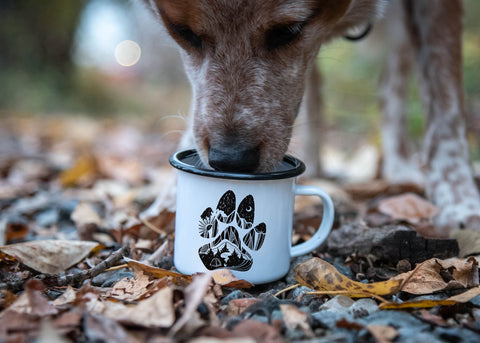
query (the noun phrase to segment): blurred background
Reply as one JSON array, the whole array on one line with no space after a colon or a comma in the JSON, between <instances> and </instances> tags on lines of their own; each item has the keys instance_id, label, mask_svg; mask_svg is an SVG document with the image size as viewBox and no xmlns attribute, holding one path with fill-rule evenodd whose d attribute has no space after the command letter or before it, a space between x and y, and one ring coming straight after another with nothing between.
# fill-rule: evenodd
<instances>
[{"instance_id":1,"label":"blurred background","mask_svg":"<svg viewBox=\"0 0 480 343\"><path fill-rule=\"evenodd\" d=\"M4 124L18 118L64 118L68 116L87 118L91 120L124 121L141 127L171 142L179 139L189 107L190 91L176 47L152 16L137 1L117 0L0 0L0 119ZM317 60L323 71L325 84L323 89L326 105L327 145L336 147L345 154L358 152L359 146L379 147L380 117L377 96L377 88L384 52L378 35L374 34L363 43L352 43L341 39L324 48ZM480 125L480 2L476 0L466 0L466 14L464 40L464 74L471 153L474 160L480 160L479 136ZM409 121L412 134L418 139L423 130L423 117L415 83L413 78L408 107ZM306 124L300 121L297 126Z\"/></svg>"}]
</instances>

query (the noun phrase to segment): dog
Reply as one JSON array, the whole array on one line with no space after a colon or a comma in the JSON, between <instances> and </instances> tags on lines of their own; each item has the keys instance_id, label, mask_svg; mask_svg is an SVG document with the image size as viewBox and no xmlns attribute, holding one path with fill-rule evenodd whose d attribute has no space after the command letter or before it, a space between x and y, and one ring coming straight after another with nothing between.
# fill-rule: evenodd
<instances>
[{"instance_id":1,"label":"dog","mask_svg":"<svg viewBox=\"0 0 480 343\"><path fill-rule=\"evenodd\" d=\"M315 60L322 45L337 37L344 36L350 29L367 26L386 14L386 24L391 27L390 52L382 75L380 100L383 111L383 176L391 181L424 183L428 197L441 211L435 220L439 228L480 228L480 197L469 162L463 104L461 43L463 8L462 0L185 0L144 0L179 46L186 73L192 88L192 100L188 135L182 141L181 146L195 146L205 167L226 171L259 173L273 170L287 151L295 121L302 103L311 124L318 122L320 98L317 90L321 83ZM404 107L407 87L407 75L415 64L417 70L421 96L426 114L426 130L423 142L423 164L420 169L411 162ZM311 174L321 174L319 147L321 137L316 125L306 125L305 139L308 143L305 158Z\"/></svg>"}]
</instances>

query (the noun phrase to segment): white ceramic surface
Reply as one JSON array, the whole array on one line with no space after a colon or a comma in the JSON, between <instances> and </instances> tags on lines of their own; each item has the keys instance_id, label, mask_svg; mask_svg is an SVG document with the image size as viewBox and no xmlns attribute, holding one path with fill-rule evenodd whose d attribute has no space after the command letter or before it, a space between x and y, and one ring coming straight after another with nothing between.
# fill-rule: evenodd
<instances>
[{"instance_id":1,"label":"white ceramic surface","mask_svg":"<svg viewBox=\"0 0 480 343\"><path fill-rule=\"evenodd\" d=\"M327 237L333 224L334 210L332 201L326 193L317 187L295 185L295 177L270 180L239 180L211 177L178 170L174 262L175 266L181 273L190 274L225 268L229 269L239 278L258 284L274 281L286 275L289 269L291 257L308 253L318 247ZM294 199L296 194L303 195L316 195L322 199L324 210L322 224L314 236L306 242L292 247L291 243Z\"/></svg>"}]
</instances>

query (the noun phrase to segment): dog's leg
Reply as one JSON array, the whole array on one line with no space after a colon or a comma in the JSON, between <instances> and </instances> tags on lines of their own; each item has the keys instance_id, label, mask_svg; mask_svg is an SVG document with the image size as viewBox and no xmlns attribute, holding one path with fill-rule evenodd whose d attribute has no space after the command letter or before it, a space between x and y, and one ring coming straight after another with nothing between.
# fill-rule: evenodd
<instances>
[{"instance_id":1,"label":"dog's leg","mask_svg":"<svg viewBox=\"0 0 480 343\"><path fill-rule=\"evenodd\" d=\"M419 71L421 96L427 113L426 128L423 151L425 155L427 196L441 209L441 214L436 218L437 226L447 228L459 227L480 228L480 198L469 162L469 157L464 116L462 76L462 57L461 50L463 9L461 0L406 0L404 4L407 12L407 22L409 26Z\"/></svg>"},{"instance_id":2,"label":"dog's leg","mask_svg":"<svg viewBox=\"0 0 480 343\"><path fill-rule=\"evenodd\" d=\"M302 145L301 154L302 158L305 162L307 167L305 175L311 177L317 177L321 176L323 171L320 151L322 146L323 139L323 126L322 106L323 104L320 90L322 82L322 78L318 68L315 63L307 75L305 91L300 111L301 121L301 141Z\"/></svg>"},{"instance_id":3,"label":"dog's leg","mask_svg":"<svg viewBox=\"0 0 480 343\"><path fill-rule=\"evenodd\" d=\"M389 43L387 58L382 73L380 83L380 103L383 114L382 129L383 156L382 175L391 182L398 183L410 183L423 184L424 176L420 168L420 161L412 161L412 146L408 131L406 113L406 103L408 83L412 65L413 52L409 36L405 26L404 15L401 2L397 1L392 3L384 21Z\"/></svg>"}]
</instances>

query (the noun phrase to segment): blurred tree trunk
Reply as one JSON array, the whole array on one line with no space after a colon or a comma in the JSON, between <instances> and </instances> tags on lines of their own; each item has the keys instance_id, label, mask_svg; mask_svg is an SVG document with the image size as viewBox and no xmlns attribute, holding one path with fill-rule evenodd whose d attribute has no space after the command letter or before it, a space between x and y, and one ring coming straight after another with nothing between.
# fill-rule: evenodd
<instances>
[{"instance_id":1,"label":"blurred tree trunk","mask_svg":"<svg viewBox=\"0 0 480 343\"><path fill-rule=\"evenodd\" d=\"M64 77L68 77L72 69L71 51L74 43L75 34L82 10L89 0L0 0L0 61L2 68L22 71L31 74L57 71Z\"/></svg>"}]
</instances>

